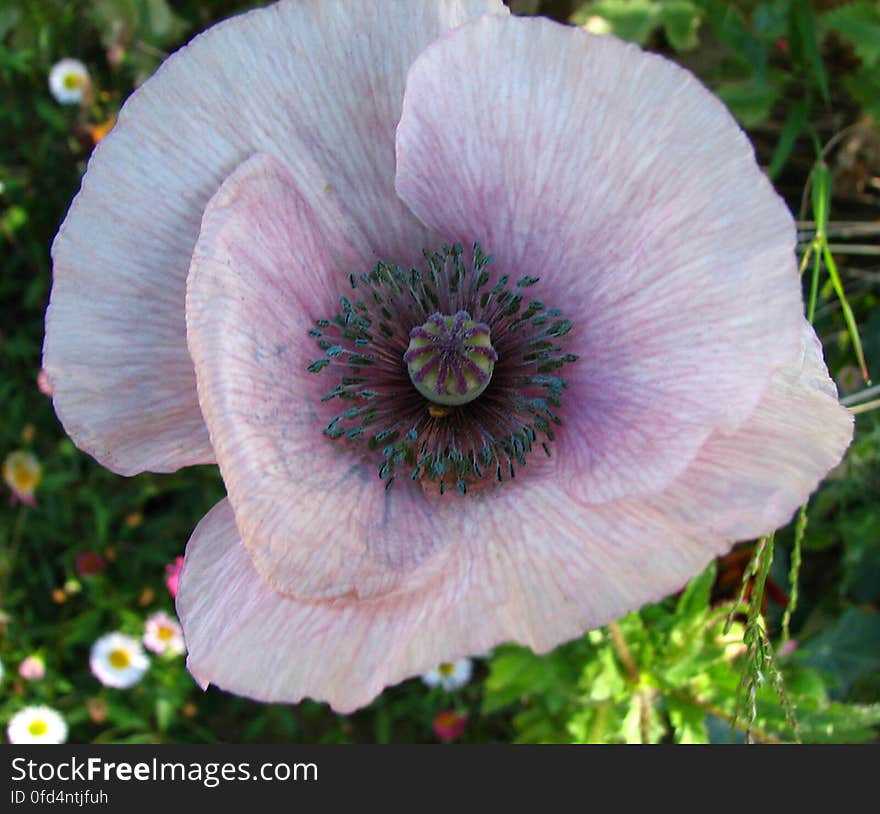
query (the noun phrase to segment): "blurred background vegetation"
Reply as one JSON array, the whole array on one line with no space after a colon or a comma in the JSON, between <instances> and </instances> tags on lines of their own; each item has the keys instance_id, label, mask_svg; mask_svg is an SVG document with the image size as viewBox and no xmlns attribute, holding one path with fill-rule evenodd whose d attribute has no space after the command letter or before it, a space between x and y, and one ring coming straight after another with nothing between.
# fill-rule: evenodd
<instances>
[{"instance_id":1,"label":"blurred background vegetation","mask_svg":"<svg viewBox=\"0 0 880 814\"><path fill-rule=\"evenodd\" d=\"M472 677L462 687L429 687L417 678L387 691L372 706L352 716L336 716L324 704L260 705L216 691L200 692L177 655L152 655L144 680L128 690L104 688L89 670L90 645L104 633L118 629L138 639L157 610L173 611L165 568L181 554L195 524L224 493L215 468L195 468L172 475L118 478L72 447L38 385L44 313L51 281L49 245L77 188L91 150L111 127L121 103L167 54L213 22L256 4L222 0L0 0L0 460L20 451L35 457L11 459L0 486L0 724L35 704L47 704L62 712L74 742L727 742L729 740L876 741L880 722L880 1L510 0L516 13L541 13L601 34L615 34L681 62L721 96L750 135L761 163L798 219L805 302L842 395L857 413L857 439L843 462L792 525L766 540L740 545L679 594L540 658L519 647L501 647L474 660ZM82 61L91 77L83 103L63 105L53 97L47 81L53 64L66 57ZM34 506L14 498L15 460L40 463ZM38 656L45 673L18 669L27 656Z\"/></svg>"}]
</instances>

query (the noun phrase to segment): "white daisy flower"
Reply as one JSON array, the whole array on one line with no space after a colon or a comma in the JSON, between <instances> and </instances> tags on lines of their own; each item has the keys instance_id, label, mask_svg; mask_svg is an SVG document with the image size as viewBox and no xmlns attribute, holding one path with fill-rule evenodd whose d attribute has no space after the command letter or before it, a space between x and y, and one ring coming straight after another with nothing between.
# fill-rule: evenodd
<instances>
[{"instance_id":1,"label":"white daisy flower","mask_svg":"<svg viewBox=\"0 0 880 814\"><path fill-rule=\"evenodd\" d=\"M149 667L149 660L138 640L117 631L100 637L92 646L90 658L90 667L93 674L103 685L121 689L129 688L139 682Z\"/></svg>"},{"instance_id":2,"label":"white daisy flower","mask_svg":"<svg viewBox=\"0 0 880 814\"><path fill-rule=\"evenodd\" d=\"M71 105L80 103L89 89L91 80L88 72L84 64L78 60L67 58L59 61L52 68L49 75L49 87L53 96L60 104Z\"/></svg>"},{"instance_id":3,"label":"white daisy flower","mask_svg":"<svg viewBox=\"0 0 880 814\"><path fill-rule=\"evenodd\" d=\"M465 658L452 663L444 663L422 675L423 682L430 687L440 686L448 692L466 685L472 676L472 660Z\"/></svg>"},{"instance_id":4,"label":"white daisy flower","mask_svg":"<svg viewBox=\"0 0 880 814\"><path fill-rule=\"evenodd\" d=\"M160 611L151 615L146 621L145 632L142 640L145 647L152 652L159 654L179 655L183 653L185 648L182 630L177 621L164 611Z\"/></svg>"},{"instance_id":5,"label":"white daisy flower","mask_svg":"<svg viewBox=\"0 0 880 814\"><path fill-rule=\"evenodd\" d=\"M12 744L35 744L39 743L60 744L66 742L68 731L67 725L63 717L55 710L47 706L30 706L21 710L12 717L7 728L7 739Z\"/></svg>"}]
</instances>

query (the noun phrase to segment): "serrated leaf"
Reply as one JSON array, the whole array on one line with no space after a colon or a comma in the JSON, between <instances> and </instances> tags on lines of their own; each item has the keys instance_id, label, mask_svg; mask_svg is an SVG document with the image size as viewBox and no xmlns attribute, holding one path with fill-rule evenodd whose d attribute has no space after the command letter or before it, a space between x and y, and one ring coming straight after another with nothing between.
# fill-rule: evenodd
<instances>
[{"instance_id":1,"label":"serrated leaf","mask_svg":"<svg viewBox=\"0 0 880 814\"><path fill-rule=\"evenodd\" d=\"M626 690L626 680L621 671L610 647L601 649L596 659L587 663L579 683L591 700L601 701L619 698Z\"/></svg>"},{"instance_id":2,"label":"serrated leaf","mask_svg":"<svg viewBox=\"0 0 880 814\"><path fill-rule=\"evenodd\" d=\"M667 707L669 716L674 732L675 742L681 744L701 744L709 742L705 721L706 713L698 705L690 703L671 697L667 697Z\"/></svg>"}]
</instances>

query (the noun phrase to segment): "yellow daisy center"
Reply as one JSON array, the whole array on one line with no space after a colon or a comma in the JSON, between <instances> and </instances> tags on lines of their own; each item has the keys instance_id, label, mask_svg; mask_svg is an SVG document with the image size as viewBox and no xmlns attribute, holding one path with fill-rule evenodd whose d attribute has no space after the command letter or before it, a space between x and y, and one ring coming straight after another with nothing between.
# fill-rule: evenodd
<instances>
[{"instance_id":1,"label":"yellow daisy center","mask_svg":"<svg viewBox=\"0 0 880 814\"><path fill-rule=\"evenodd\" d=\"M33 736L37 737L45 735L48 730L48 726L44 720L37 719L32 721L28 727L28 732Z\"/></svg>"},{"instance_id":2,"label":"yellow daisy center","mask_svg":"<svg viewBox=\"0 0 880 814\"><path fill-rule=\"evenodd\" d=\"M131 663L131 659L129 653L123 649L115 649L108 655L108 661L113 668L120 670L127 668Z\"/></svg>"},{"instance_id":3,"label":"yellow daisy center","mask_svg":"<svg viewBox=\"0 0 880 814\"><path fill-rule=\"evenodd\" d=\"M158 638L164 641L168 641L174 637L174 630L167 626L159 626L157 633Z\"/></svg>"},{"instance_id":4,"label":"yellow daisy center","mask_svg":"<svg viewBox=\"0 0 880 814\"><path fill-rule=\"evenodd\" d=\"M455 670L455 665L450 663L442 663L438 669L442 676L452 676Z\"/></svg>"},{"instance_id":5,"label":"yellow daisy center","mask_svg":"<svg viewBox=\"0 0 880 814\"><path fill-rule=\"evenodd\" d=\"M32 454L21 451L16 451L7 456L3 468L3 475L7 483L14 491L24 494L31 494L41 480L41 466Z\"/></svg>"},{"instance_id":6,"label":"yellow daisy center","mask_svg":"<svg viewBox=\"0 0 880 814\"><path fill-rule=\"evenodd\" d=\"M36 472L28 467L20 465L14 468L13 473L13 480L17 488L21 491L30 491L34 489L37 484L38 478Z\"/></svg>"},{"instance_id":7,"label":"yellow daisy center","mask_svg":"<svg viewBox=\"0 0 880 814\"><path fill-rule=\"evenodd\" d=\"M82 83L82 79L79 75L72 73L64 75L63 84L66 89L72 90L78 88Z\"/></svg>"}]
</instances>

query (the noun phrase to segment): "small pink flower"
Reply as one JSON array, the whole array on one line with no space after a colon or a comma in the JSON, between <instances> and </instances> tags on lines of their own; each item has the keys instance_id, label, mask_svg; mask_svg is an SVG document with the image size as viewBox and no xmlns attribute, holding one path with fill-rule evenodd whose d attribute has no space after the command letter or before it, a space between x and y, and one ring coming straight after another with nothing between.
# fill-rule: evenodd
<instances>
[{"instance_id":1,"label":"small pink flower","mask_svg":"<svg viewBox=\"0 0 880 814\"><path fill-rule=\"evenodd\" d=\"M843 454L852 436L852 416L839 405L816 335L804 319L792 216L755 161L752 146L722 103L681 67L618 40L543 20L511 17L500 0L285 0L211 28L177 53L127 101L119 122L100 144L53 247L54 277L43 353L59 416L75 442L122 475L217 462L228 495L201 520L189 543L177 603L195 678L264 701L326 700L343 713L367 704L386 686L511 639L543 651L679 589L736 540L755 538L785 523Z\"/></svg>"},{"instance_id":2,"label":"small pink flower","mask_svg":"<svg viewBox=\"0 0 880 814\"><path fill-rule=\"evenodd\" d=\"M86 551L78 553L75 559L75 569L78 575L85 577L94 576L102 572L106 567L106 561L101 555L93 551Z\"/></svg>"},{"instance_id":3,"label":"small pink flower","mask_svg":"<svg viewBox=\"0 0 880 814\"><path fill-rule=\"evenodd\" d=\"M31 655L26 658L19 664L18 671L19 675L25 680L30 681L38 681L45 677L45 663L41 657L37 655Z\"/></svg>"},{"instance_id":4,"label":"small pink flower","mask_svg":"<svg viewBox=\"0 0 880 814\"><path fill-rule=\"evenodd\" d=\"M150 616L146 621L145 630L142 641L146 648L155 653L177 655L183 653L185 649L182 630L177 621L163 611L158 611Z\"/></svg>"},{"instance_id":5,"label":"small pink flower","mask_svg":"<svg viewBox=\"0 0 880 814\"><path fill-rule=\"evenodd\" d=\"M180 577L184 563L184 556L179 556L171 563L165 566L166 573L165 582L170 595L174 598L177 596Z\"/></svg>"},{"instance_id":6,"label":"small pink flower","mask_svg":"<svg viewBox=\"0 0 880 814\"><path fill-rule=\"evenodd\" d=\"M794 639L786 639L780 646L778 649L778 655L781 657L785 657L790 655L796 651L799 645L798 641Z\"/></svg>"},{"instance_id":7,"label":"small pink flower","mask_svg":"<svg viewBox=\"0 0 880 814\"><path fill-rule=\"evenodd\" d=\"M47 373L45 369L41 369L37 376L37 385L40 392L46 396L51 397L53 393L52 386Z\"/></svg>"},{"instance_id":8,"label":"small pink flower","mask_svg":"<svg viewBox=\"0 0 880 814\"><path fill-rule=\"evenodd\" d=\"M467 716L462 714L457 713L452 710L446 710L437 714L433 721L433 727L435 735L441 740L448 742L456 740L462 735L466 727L467 721Z\"/></svg>"}]
</instances>

